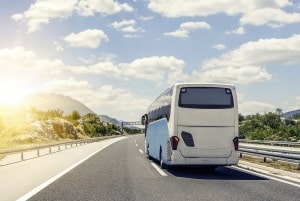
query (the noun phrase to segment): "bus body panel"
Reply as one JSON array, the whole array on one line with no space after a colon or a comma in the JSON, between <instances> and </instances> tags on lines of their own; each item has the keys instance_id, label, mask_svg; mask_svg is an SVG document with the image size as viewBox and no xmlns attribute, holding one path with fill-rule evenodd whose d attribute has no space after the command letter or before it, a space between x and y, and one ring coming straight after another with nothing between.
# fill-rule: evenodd
<instances>
[{"instance_id":1,"label":"bus body panel","mask_svg":"<svg viewBox=\"0 0 300 201\"><path fill-rule=\"evenodd\" d=\"M180 139L179 149L184 157L225 157L225 158L230 156L234 147L232 139L238 135L235 131L236 124L236 120L235 109L225 109L221 111L217 109L196 109L178 108L178 136L181 140ZM189 133L191 139L194 143L194 146L188 146L185 144L184 135L181 133Z\"/></svg>"},{"instance_id":2,"label":"bus body panel","mask_svg":"<svg viewBox=\"0 0 300 201\"><path fill-rule=\"evenodd\" d=\"M167 120L164 118L151 123L148 125L146 137L146 148L145 152L149 154L152 157L158 160L159 160L159 153L160 149L161 149L163 153L162 153L164 157L166 154L167 142L169 137L168 124Z\"/></svg>"},{"instance_id":3,"label":"bus body panel","mask_svg":"<svg viewBox=\"0 0 300 201\"><path fill-rule=\"evenodd\" d=\"M185 126L189 126L208 127L212 126L214 127L218 126L223 127L235 127L236 121L235 110L233 109L225 109L221 111L222 110L216 109L196 109L182 108L178 108L178 112L177 122L178 126L184 125Z\"/></svg>"},{"instance_id":4,"label":"bus body panel","mask_svg":"<svg viewBox=\"0 0 300 201\"><path fill-rule=\"evenodd\" d=\"M187 146L184 139L183 135L178 135L180 142L178 148L181 152L184 157L224 157L229 157L231 154L234 147L232 140L234 137L234 127L188 127L178 126L179 133L185 132L191 134L189 140L191 139L194 142L194 146Z\"/></svg>"}]
</instances>

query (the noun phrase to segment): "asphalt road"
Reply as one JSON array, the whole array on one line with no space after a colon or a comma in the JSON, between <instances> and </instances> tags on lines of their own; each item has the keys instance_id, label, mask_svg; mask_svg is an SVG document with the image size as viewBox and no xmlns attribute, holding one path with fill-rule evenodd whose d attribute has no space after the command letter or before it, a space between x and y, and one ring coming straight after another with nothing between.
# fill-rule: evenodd
<instances>
[{"instance_id":1,"label":"asphalt road","mask_svg":"<svg viewBox=\"0 0 300 201\"><path fill-rule=\"evenodd\" d=\"M300 191L299 187L294 186L243 172L234 168L226 167L217 168L213 173L199 168L179 168L164 170L160 174L153 165L153 161L149 160L142 151L144 146L144 138L142 134L124 139L113 144L104 149L62 176L30 198L29 200L105 200L121 201L125 200L132 201L136 200L147 201L165 201L214 200L236 200L240 201L273 200L299 200L300 196Z\"/></svg>"}]
</instances>

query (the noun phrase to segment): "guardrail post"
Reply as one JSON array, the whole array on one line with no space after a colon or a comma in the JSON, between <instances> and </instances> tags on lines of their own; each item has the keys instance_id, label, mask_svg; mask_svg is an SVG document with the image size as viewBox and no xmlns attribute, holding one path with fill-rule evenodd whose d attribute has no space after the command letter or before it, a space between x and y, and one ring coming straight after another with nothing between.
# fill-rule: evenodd
<instances>
[{"instance_id":1,"label":"guardrail post","mask_svg":"<svg viewBox=\"0 0 300 201\"><path fill-rule=\"evenodd\" d=\"M38 148L37 150L37 156L39 157L40 156L40 152Z\"/></svg>"},{"instance_id":2,"label":"guardrail post","mask_svg":"<svg viewBox=\"0 0 300 201\"><path fill-rule=\"evenodd\" d=\"M49 147L49 151L50 155L52 152L51 151L51 147Z\"/></svg>"},{"instance_id":3,"label":"guardrail post","mask_svg":"<svg viewBox=\"0 0 300 201\"><path fill-rule=\"evenodd\" d=\"M263 163L266 163L266 159L267 160L265 156L263 161L265 162Z\"/></svg>"},{"instance_id":4,"label":"guardrail post","mask_svg":"<svg viewBox=\"0 0 300 201\"><path fill-rule=\"evenodd\" d=\"M21 152L21 159L23 162L24 158L24 152Z\"/></svg>"}]
</instances>

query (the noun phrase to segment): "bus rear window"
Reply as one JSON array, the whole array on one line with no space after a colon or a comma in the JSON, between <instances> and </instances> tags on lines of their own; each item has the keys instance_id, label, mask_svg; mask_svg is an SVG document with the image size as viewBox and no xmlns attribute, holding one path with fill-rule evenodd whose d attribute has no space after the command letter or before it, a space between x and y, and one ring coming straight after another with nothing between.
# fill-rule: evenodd
<instances>
[{"instance_id":1,"label":"bus rear window","mask_svg":"<svg viewBox=\"0 0 300 201\"><path fill-rule=\"evenodd\" d=\"M179 101L179 106L185 108L195 108L210 109L214 109L233 108L234 106L232 94L231 90L229 88L207 87L187 87L185 88L181 88L180 92Z\"/></svg>"}]
</instances>

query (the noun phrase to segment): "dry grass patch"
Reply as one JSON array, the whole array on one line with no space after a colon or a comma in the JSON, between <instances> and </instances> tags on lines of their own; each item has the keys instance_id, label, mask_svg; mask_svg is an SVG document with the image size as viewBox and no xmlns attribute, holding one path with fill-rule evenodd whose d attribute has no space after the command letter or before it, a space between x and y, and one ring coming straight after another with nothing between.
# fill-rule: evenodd
<instances>
[{"instance_id":1,"label":"dry grass patch","mask_svg":"<svg viewBox=\"0 0 300 201\"><path fill-rule=\"evenodd\" d=\"M250 156L248 155L243 154L243 155L244 156L240 157L240 161L241 160L253 163L260 165L261 165L278 169L292 172L300 174L300 164L291 163L283 161L271 159L267 159L265 163L263 157Z\"/></svg>"}]
</instances>

